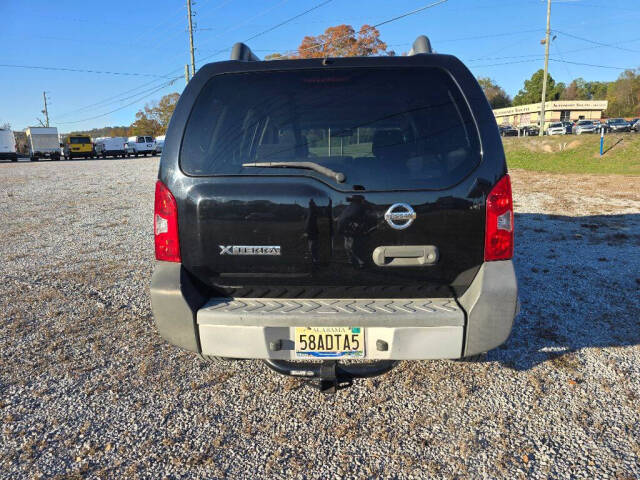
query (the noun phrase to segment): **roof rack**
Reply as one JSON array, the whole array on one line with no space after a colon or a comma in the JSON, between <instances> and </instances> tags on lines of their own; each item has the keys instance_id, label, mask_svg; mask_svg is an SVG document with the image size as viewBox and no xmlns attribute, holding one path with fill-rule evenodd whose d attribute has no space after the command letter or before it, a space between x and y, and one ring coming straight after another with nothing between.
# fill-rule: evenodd
<instances>
[{"instance_id":1,"label":"roof rack","mask_svg":"<svg viewBox=\"0 0 640 480\"><path fill-rule=\"evenodd\" d=\"M243 43L239 42L234 44L232 48L230 60L248 61L261 61L251 50L248 46Z\"/></svg>"},{"instance_id":2,"label":"roof rack","mask_svg":"<svg viewBox=\"0 0 640 480\"><path fill-rule=\"evenodd\" d=\"M429 54L433 53L430 41L425 35L421 35L416 38L413 44L411 49L408 54L410 56L418 54Z\"/></svg>"}]
</instances>

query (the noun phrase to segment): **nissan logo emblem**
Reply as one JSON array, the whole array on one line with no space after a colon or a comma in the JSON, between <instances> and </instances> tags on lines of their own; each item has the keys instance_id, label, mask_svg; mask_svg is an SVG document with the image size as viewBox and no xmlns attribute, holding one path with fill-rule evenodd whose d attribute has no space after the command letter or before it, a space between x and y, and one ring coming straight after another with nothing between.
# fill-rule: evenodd
<instances>
[{"instance_id":1,"label":"nissan logo emblem","mask_svg":"<svg viewBox=\"0 0 640 480\"><path fill-rule=\"evenodd\" d=\"M414 221L417 215L411 206L406 203L395 203L385 212L384 218L391 227L398 230L402 230L408 228Z\"/></svg>"}]
</instances>

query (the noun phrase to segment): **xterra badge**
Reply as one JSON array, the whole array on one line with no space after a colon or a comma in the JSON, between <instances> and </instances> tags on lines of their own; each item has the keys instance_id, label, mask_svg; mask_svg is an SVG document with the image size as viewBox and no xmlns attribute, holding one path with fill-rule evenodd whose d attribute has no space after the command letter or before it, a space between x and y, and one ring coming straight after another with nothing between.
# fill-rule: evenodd
<instances>
[{"instance_id":1,"label":"xterra badge","mask_svg":"<svg viewBox=\"0 0 640 480\"><path fill-rule=\"evenodd\" d=\"M281 247L279 246L254 246L232 245L224 246L226 245L219 245L220 251L220 255L274 255L279 256Z\"/></svg>"}]
</instances>

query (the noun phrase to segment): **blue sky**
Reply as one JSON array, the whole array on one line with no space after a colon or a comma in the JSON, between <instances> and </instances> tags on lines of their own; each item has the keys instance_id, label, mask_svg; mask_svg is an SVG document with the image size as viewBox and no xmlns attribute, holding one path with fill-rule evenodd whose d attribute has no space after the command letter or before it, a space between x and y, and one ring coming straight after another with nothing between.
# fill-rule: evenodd
<instances>
[{"instance_id":1,"label":"blue sky","mask_svg":"<svg viewBox=\"0 0 640 480\"><path fill-rule=\"evenodd\" d=\"M62 132L111 125L129 125L144 104L173 91L181 92L184 86L184 65L189 61L185 2L181 0L149 0L100 2L96 1L0 0L0 15L3 27L0 31L0 64L106 71L136 75L41 70L0 66L0 124L9 122L16 131L37 123L36 118L41 117L43 89L50 95L50 123ZM409 50L411 42L419 34L428 34L436 51L459 56L476 75L493 77L510 95L516 94L526 78L542 66L546 0L448 0L446 3L380 27L381 38L398 53ZM577 77L593 80L614 80L623 70L577 64L627 68L640 68L640 2L636 0L554 0L552 6L552 28L558 31L556 40L552 43L550 72L556 81L568 82ZM227 59L232 44L265 30L322 2L318 0L196 0L196 64ZM429 4L435 0L333 0L328 4L247 43L259 56L295 49L304 35L322 33L326 27L346 23L358 28L364 23L375 24ZM172 85L166 85L173 77L178 77Z\"/></svg>"}]
</instances>

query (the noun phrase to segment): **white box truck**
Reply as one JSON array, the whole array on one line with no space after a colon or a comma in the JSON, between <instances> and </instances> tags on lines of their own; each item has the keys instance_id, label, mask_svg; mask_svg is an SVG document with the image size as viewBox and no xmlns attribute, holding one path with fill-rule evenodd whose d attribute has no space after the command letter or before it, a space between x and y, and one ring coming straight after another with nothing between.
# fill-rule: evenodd
<instances>
[{"instance_id":1,"label":"white box truck","mask_svg":"<svg viewBox=\"0 0 640 480\"><path fill-rule=\"evenodd\" d=\"M0 159L10 160L16 163L17 159L17 153L15 137L13 132L9 129L0 128Z\"/></svg>"},{"instance_id":2,"label":"white box truck","mask_svg":"<svg viewBox=\"0 0 640 480\"><path fill-rule=\"evenodd\" d=\"M58 132L56 127L30 127L26 129L27 140L29 147L29 155L31 161L37 161L41 158L45 158L47 157L53 160L60 160L60 145Z\"/></svg>"}]
</instances>

